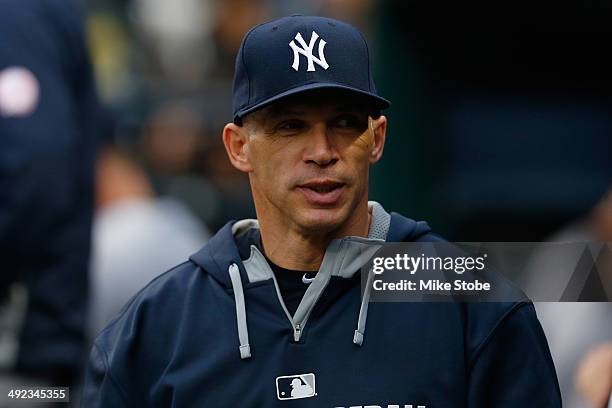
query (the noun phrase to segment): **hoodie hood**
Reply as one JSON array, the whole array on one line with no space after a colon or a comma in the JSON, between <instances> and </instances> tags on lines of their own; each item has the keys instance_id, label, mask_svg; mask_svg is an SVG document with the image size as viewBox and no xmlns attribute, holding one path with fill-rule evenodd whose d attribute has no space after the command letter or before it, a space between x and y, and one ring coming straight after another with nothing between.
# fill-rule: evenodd
<instances>
[{"instance_id":1,"label":"hoodie hood","mask_svg":"<svg viewBox=\"0 0 612 408\"><path fill-rule=\"evenodd\" d=\"M360 271L363 267L389 238L401 240L416 240L427 234L430 230L426 223L419 223L396 214L388 214L379 203L372 201L367 204L371 217L368 237L349 236L332 240L326 250L318 272L306 290L293 316L289 313L274 274L265 257L256 246L252 244L249 259L241 260L236 244L235 237L253 228L259 228L258 220L250 219L228 223L213 237L207 246L190 258L194 262L201 267L223 286L232 291L234 296L240 356L243 360L251 357L244 285L269 280L273 281L279 302L293 329L294 342L299 342L309 318L317 303L333 277L351 278ZM353 343L358 346L362 346L365 332L373 275L370 269L362 297L356 329L353 336Z\"/></svg>"},{"instance_id":2,"label":"hoodie hood","mask_svg":"<svg viewBox=\"0 0 612 408\"><path fill-rule=\"evenodd\" d=\"M224 225L208 242L201 250L190 256L191 260L212 276L222 285L227 288L232 288L231 280L228 272L231 265L235 264L239 267L240 274L244 282L250 282L249 277L241 259L235 241L235 236L240 234L251 228L260 228L257 219L246 219L238 221L233 220ZM416 221L394 212L388 214L381 205L374 201L369 201L369 208L372 214L372 220L368 237L349 237L333 240L328 248L327 252L334 249L333 254L342 246L346 250L348 241L355 244L348 244L353 250L355 255L361 252L365 245L388 242L401 242L420 241L427 237L431 230L427 223L423 221ZM360 268L356 268L351 272L343 272L356 265L343 264L342 272L337 273L342 276L351 275ZM253 259L252 255L249 259Z\"/></svg>"}]
</instances>

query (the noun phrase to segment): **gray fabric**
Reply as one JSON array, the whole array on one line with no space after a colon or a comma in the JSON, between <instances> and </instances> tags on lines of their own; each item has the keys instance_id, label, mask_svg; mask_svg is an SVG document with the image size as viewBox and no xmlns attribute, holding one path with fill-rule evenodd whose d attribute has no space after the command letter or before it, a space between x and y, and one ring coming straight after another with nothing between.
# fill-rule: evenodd
<instances>
[{"instance_id":1,"label":"gray fabric","mask_svg":"<svg viewBox=\"0 0 612 408\"><path fill-rule=\"evenodd\" d=\"M274 275L267 262L264 256L263 256L255 245L251 245L251 250L249 258L243 262L250 283L252 283L267 280L274 277Z\"/></svg>"},{"instance_id":2,"label":"gray fabric","mask_svg":"<svg viewBox=\"0 0 612 408\"><path fill-rule=\"evenodd\" d=\"M342 245L342 240L333 240L329 245L326 251L321 265L319 271L307 289L294 315L294 320L303 329L308 319L310 314L327 285L331 277L336 259Z\"/></svg>"},{"instance_id":3,"label":"gray fabric","mask_svg":"<svg viewBox=\"0 0 612 408\"><path fill-rule=\"evenodd\" d=\"M291 316L284 302L275 276L264 256L256 246L252 245L249 259L242 261L250 280L250 276L263 276L265 275L273 279L278 299L286 315L294 328L295 330L295 325ZM255 271L255 268L259 268L259 271Z\"/></svg>"},{"instance_id":4,"label":"gray fabric","mask_svg":"<svg viewBox=\"0 0 612 408\"><path fill-rule=\"evenodd\" d=\"M350 278L356 274L363 266L380 248L384 242L377 239L370 239L358 237L346 237L341 240L342 247L338 251L338 255L334 257L335 264L332 268L332 276L337 276L345 278Z\"/></svg>"},{"instance_id":5,"label":"gray fabric","mask_svg":"<svg viewBox=\"0 0 612 408\"><path fill-rule=\"evenodd\" d=\"M369 304L369 300L372 288L373 272L369 269L368 274L367 283L364 292L361 304L360 309L358 320L357 331L355 329L353 343L359 346L362 346L363 342L366 325L368 308Z\"/></svg>"},{"instance_id":6,"label":"gray fabric","mask_svg":"<svg viewBox=\"0 0 612 408\"><path fill-rule=\"evenodd\" d=\"M379 239L385 241L387 237L390 224L390 219L391 217L378 202L373 201L369 201L368 203L370 210L371 208L372 216L368 236L369 239Z\"/></svg>"},{"instance_id":7,"label":"gray fabric","mask_svg":"<svg viewBox=\"0 0 612 408\"><path fill-rule=\"evenodd\" d=\"M251 246L251 252L249 258L243 262L250 283L273 278L279 302L283 308L294 330L294 340L298 341L311 313L332 277L352 278L376 252L386 240L390 224L390 216L378 202L370 201L368 205L372 215L368 238L351 236L333 240L326 250L320 269L306 291L293 317L289 313L282 298L275 276L265 258L256 246ZM361 304L357 329L354 336L355 344L362 345L365 329L372 277L368 274L368 283ZM243 220L234 224L232 230L235 236L245 232L250 228L259 228L258 220ZM241 322L237 298L237 307L239 335L242 327L246 334L246 314ZM241 337L241 357L244 343L248 348L248 335L244 334L245 342ZM242 292L242 283L238 282L242 299L242 309L244 314L244 298ZM237 279L241 280L236 266ZM233 277L232 284L236 288Z\"/></svg>"},{"instance_id":8,"label":"gray fabric","mask_svg":"<svg viewBox=\"0 0 612 408\"><path fill-rule=\"evenodd\" d=\"M246 311L243 287L238 266L235 263L229 266L229 273L234 294L236 306L237 325L240 345L239 348L241 359L245 359L251 357L246 316Z\"/></svg>"},{"instance_id":9,"label":"gray fabric","mask_svg":"<svg viewBox=\"0 0 612 408\"><path fill-rule=\"evenodd\" d=\"M258 220L254 219L246 219L235 222L232 227L232 234L237 237L241 235L250 229L255 228L259 229L259 224Z\"/></svg>"},{"instance_id":10,"label":"gray fabric","mask_svg":"<svg viewBox=\"0 0 612 408\"><path fill-rule=\"evenodd\" d=\"M329 245L324 256L320 269L306 291L297 309L293 319L295 323L300 325L303 330L310 314L329 282L331 276L337 276L348 278L353 277L367 261L379 249L382 244L381 240L373 240L357 237L346 237L341 239L332 241Z\"/></svg>"}]
</instances>

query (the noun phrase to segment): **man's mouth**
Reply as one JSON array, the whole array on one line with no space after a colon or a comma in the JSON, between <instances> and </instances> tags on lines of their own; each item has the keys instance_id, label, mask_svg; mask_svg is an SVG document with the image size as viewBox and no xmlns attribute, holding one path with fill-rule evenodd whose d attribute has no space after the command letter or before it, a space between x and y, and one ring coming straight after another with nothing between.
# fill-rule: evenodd
<instances>
[{"instance_id":1,"label":"man's mouth","mask_svg":"<svg viewBox=\"0 0 612 408\"><path fill-rule=\"evenodd\" d=\"M311 204L328 206L336 204L340 199L345 189L345 185L344 183L332 180L315 180L298 186L297 190L300 191Z\"/></svg>"}]
</instances>

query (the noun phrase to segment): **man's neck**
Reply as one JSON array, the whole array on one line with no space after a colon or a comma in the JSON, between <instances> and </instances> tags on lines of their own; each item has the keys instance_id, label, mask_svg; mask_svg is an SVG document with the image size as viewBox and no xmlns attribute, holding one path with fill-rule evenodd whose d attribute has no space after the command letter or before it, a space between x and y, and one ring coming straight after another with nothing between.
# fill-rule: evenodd
<instances>
[{"instance_id":1,"label":"man's neck","mask_svg":"<svg viewBox=\"0 0 612 408\"><path fill-rule=\"evenodd\" d=\"M321 264L326 250L330 242L334 239L350 236L356 236L367 237L371 220L371 214L366 204L365 211L365 217L353 217L356 222L334 232L320 235L301 231L293 228L275 224L266 220L259 220L262 246L267 258L275 264L285 269L301 271L317 271Z\"/></svg>"}]
</instances>

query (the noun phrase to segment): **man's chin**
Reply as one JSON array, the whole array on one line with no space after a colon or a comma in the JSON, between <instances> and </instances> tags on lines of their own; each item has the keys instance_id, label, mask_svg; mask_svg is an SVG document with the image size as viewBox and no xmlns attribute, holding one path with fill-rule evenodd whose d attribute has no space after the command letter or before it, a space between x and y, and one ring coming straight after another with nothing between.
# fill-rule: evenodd
<instances>
[{"instance_id":1,"label":"man's chin","mask_svg":"<svg viewBox=\"0 0 612 408\"><path fill-rule=\"evenodd\" d=\"M346 223L348 216L344 208L319 208L317 209L311 208L298 211L302 214L296 214L300 217L298 222L302 229L314 234L327 234L339 229Z\"/></svg>"}]
</instances>

